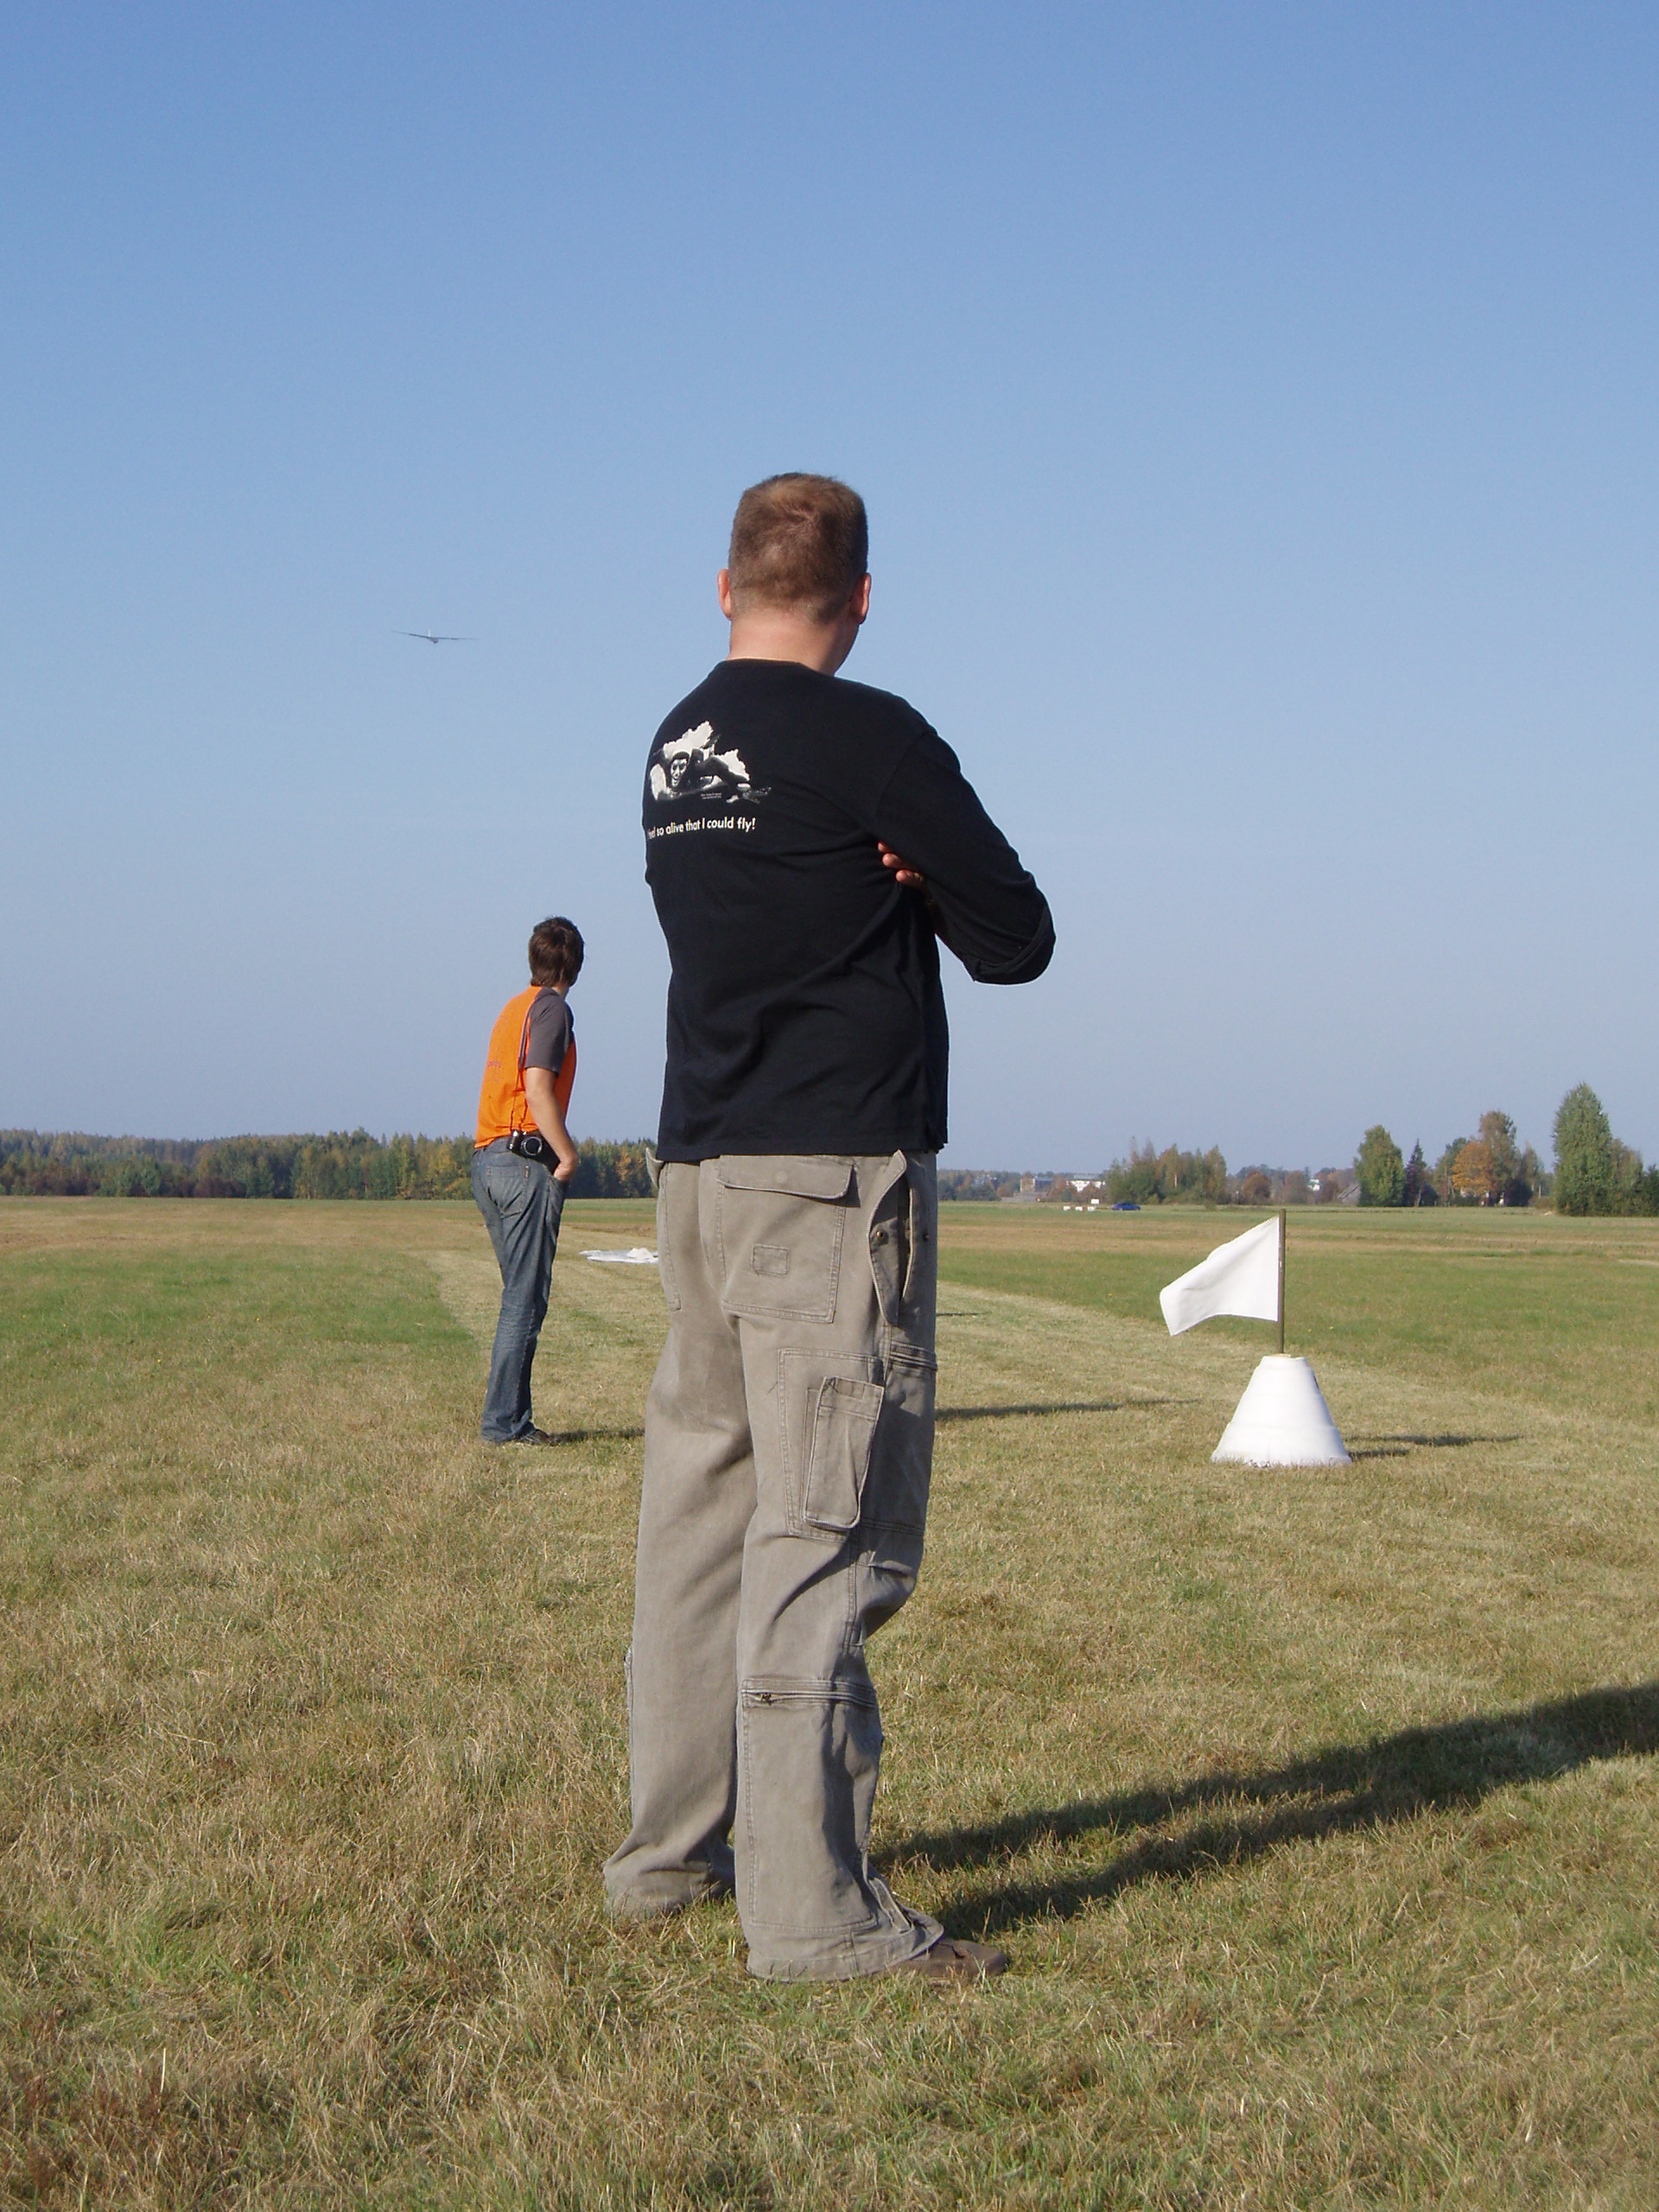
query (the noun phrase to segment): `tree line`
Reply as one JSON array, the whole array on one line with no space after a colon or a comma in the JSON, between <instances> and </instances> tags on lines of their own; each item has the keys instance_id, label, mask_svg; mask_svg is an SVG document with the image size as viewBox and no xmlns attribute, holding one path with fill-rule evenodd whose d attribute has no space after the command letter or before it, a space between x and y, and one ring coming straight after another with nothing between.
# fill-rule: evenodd
<instances>
[{"instance_id":1,"label":"tree line","mask_svg":"<svg viewBox=\"0 0 1659 2212\"><path fill-rule=\"evenodd\" d=\"M1368 1205L1414 1206L1453 1204L1526 1205L1550 1193L1553 1179L1531 1146L1521 1147L1511 1117L1497 1109L1481 1116L1476 1135L1453 1138L1431 1168L1418 1141L1407 1160L1385 1126L1375 1125L1365 1133L1354 1164L1359 1203Z\"/></svg>"},{"instance_id":2,"label":"tree line","mask_svg":"<svg viewBox=\"0 0 1659 2212\"><path fill-rule=\"evenodd\" d=\"M361 1128L347 1133L233 1137L198 1141L102 1137L79 1133L0 1130L0 1195L369 1199L456 1199L471 1198L472 1139L399 1135L381 1141ZM569 1195L583 1198L648 1197L652 1193L645 1162L646 1140L615 1142L583 1140Z\"/></svg>"},{"instance_id":3,"label":"tree line","mask_svg":"<svg viewBox=\"0 0 1659 2212\"><path fill-rule=\"evenodd\" d=\"M1393 1206L1433 1204L1527 1205L1535 1197L1549 1197L1558 1212L1575 1216L1659 1215L1659 1166L1645 1168L1640 1153L1615 1138L1603 1105L1589 1084L1579 1084L1564 1096L1553 1123L1554 1171L1545 1172L1531 1147L1521 1147L1510 1117L1497 1110L1482 1116L1476 1135L1452 1140L1431 1171L1418 1143L1407 1160L1387 1128L1379 1124L1367 1130L1355 1163L1361 1204Z\"/></svg>"},{"instance_id":4,"label":"tree line","mask_svg":"<svg viewBox=\"0 0 1659 2212\"><path fill-rule=\"evenodd\" d=\"M938 1179L939 1201L989 1201L1011 1197L1020 1191L1021 1178L1018 1172L955 1169L940 1169Z\"/></svg>"},{"instance_id":5,"label":"tree line","mask_svg":"<svg viewBox=\"0 0 1659 2212\"><path fill-rule=\"evenodd\" d=\"M1149 1141L1141 1146L1132 1141L1128 1157L1114 1160L1100 1179L1103 1193L1112 1203L1158 1204L1224 1204L1237 1199L1239 1178L1230 1178L1224 1154L1215 1146L1202 1154L1171 1145L1160 1150Z\"/></svg>"},{"instance_id":6,"label":"tree line","mask_svg":"<svg viewBox=\"0 0 1659 2212\"><path fill-rule=\"evenodd\" d=\"M1554 1122L1554 1172L1518 1140L1512 1119L1497 1109L1481 1116L1475 1135L1452 1139L1431 1167L1418 1141L1408 1160L1383 1125L1367 1130L1352 1166L1303 1170L1252 1166L1231 1173L1218 1147L1202 1152L1135 1142L1097 1177L1054 1178L1043 1195L1052 1202L1072 1202L1084 1190L1109 1202L1147 1205L1296 1205L1355 1199L1364 1205L1524 1205L1548 1197L1558 1211L1573 1215L1659 1215L1659 1170L1613 1135L1605 1109L1590 1086L1580 1084L1564 1098ZM347 1133L188 1141L102 1137L79 1133L0 1130L0 1195L459 1200L471 1196L472 1139L402 1135L378 1140L361 1128ZM648 1198L647 1140L582 1142L571 1197ZM946 1169L938 1177L942 1199L1003 1199L1019 1192L1021 1178L1014 1172Z\"/></svg>"},{"instance_id":7,"label":"tree line","mask_svg":"<svg viewBox=\"0 0 1659 2212\"><path fill-rule=\"evenodd\" d=\"M1317 1172L1255 1165L1231 1171L1218 1147L1198 1151L1132 1141L1129 1152L1096 1177L1055 1177L1041 1195L1049 1202L1073 1203L1085 1192L1111 1204L1288 1205L1347 1202L1377 1206L1522 1205L1549 1198L1558 1211L1573 1215L1659 1215L1659 1166L1645 1167L1640 1153L1615 1138L1602 1103L1589 1085L1580 1084L1565 1096L1554 1121L1554 1169L1546 1167L1531 1145L1521 1143L1512 1118L1497 1109L1482 1115L1474 1133L1452 1138L1431 1166L1419 1141L1408 1159L1386 1128L1376 1124L1365 1133L1351 1167L1325 1166ZM1015 1179L976 1178L982 1186ZM1001 1194L963 1188L963 1197Z\"/></svg>"},{"instance_id":8,"label":"tree line","mask_svg":"<svg viewBox=\"0 0 1659 2212\"><path fill-rule=\"evenodd\" d=\"M1316 1171L1255 1164L1231 1170L1218 1147L1202 1151L1132 1142L1128 1156L1115 1160L1096 1180L1101 1195L1112 1204L1278 1205L1327 1205L1339 1201L1353 1182L1352 1172L1340 1166L1325 1166ZM1079 1186L1076 1178L1066 1182L1065 1198ZM1052 1189L1049 1198L1062 1195Z\"/></svg>"}]
</instances>

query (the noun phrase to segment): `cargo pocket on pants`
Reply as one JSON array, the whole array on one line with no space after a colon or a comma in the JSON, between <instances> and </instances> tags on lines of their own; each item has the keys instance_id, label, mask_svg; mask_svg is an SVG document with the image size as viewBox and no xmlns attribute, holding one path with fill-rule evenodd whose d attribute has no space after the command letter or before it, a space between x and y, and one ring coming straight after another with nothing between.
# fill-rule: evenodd
<instances>
[{"instance_id":1,"label":"cargo pocket on pants","mask_svg":"<svg viewBox=\"0 0 1659 2212\"><path fill-rule=\"evenodd\" d=\"M803 1936L855 1934L880 1924L880 1912L865 1882L865 1860L883 1738L874 1692L867 1676L827 1681L759 1676L742 1684L740 1703L747 1863L741 1902L747 1926Z\"/></svg>"},{"instance_id":2,"label":"cargo pocket on pants","mask_svg":"<svg viewBox=\"0 0 1659 2212\"><path fill-rule=\"evenodd\" d=\"M761 1319L785 1318L830 1323L836 1317L842 1252L854 1171L850 1159L823 1155L722 1155L719 1162L716 1228L723 1306L728 1313Z\"/></svg>"},{"instance_id":3,"label":"cargo pocket on pants","mask_svg":"<svg viewBox=\"0 0 1659 2212\"><path fill-rule=\"evenodd\" d=\"M858 1525L882 1400L882 1389L877 1382L836 1376L825 1378L817 1397L804 1487L804 1517L811 1528L843 1535Z\"/></svg>"},{"instance_id":4,"label":"cargo pocket on pants","mask_svg":"<svg viewBox=\"0 0 1659 2212\"><path fill-rule=\"evenodd\" d=\"M883 1399L875 1359L863 1355L785 1351L779 1354L779 1407L786 1523L791 1534L838 1542L858 1526Z\"/></svg>"}]
</instances>

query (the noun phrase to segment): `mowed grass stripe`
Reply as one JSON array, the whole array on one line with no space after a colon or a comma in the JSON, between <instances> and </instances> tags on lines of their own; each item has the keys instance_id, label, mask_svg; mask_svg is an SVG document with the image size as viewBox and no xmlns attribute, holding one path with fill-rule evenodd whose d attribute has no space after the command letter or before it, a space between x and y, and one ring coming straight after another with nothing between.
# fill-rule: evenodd
<instances>
[{"instance_id":1,"label":"mowed grass stripe","mask_svg":"<svg viewBox=\"0 0 1659 2212\"><path fill-rule=\"evenodd\" d=\"M0 2173L18 2201L151 2205L1648 2203L1659 2193L1650 2056L1659 2025L1652 1436L1620 1395L1618 1351L1586 1337L1587 1405L1541 1402L1497 1362L1477 1393L1403 1349L1318 1357L1337 1417L1373 1453L1337 1474L1216 1469L1207 1456L1267 1332L1206 1330L1172 1344L1144 1315L1076 1302L1059 1236L1052 1281L1020 1211L946 1216L938 1489L922 1589L872 1651L890 1733L877 1846L898 1881L959 1932L998 1931L1016 1967L996 1988L943 1999L896 1982L789 1992L747 1983L729 1906L658 1929L613 1930L599 1912L597 1866L626 1816L622 1693L643 1394L664 1325L655 1273L585 1264L581 1245L650 1241L646 1209L569 1209L537 1377L537 1417L572 1439L554 1451L489 1452L473 1435L493 1293L487 1243L470 1208L0 1205L0 1582L16 1632L0 1661ZM1420 1252L1365 1225L1367 1264L1408 1304ZM1596 1298L1642 1273L1610 1236ZM1204 1249L1227 1217L1178 1226Z\"/></svg>"}]
</instances>

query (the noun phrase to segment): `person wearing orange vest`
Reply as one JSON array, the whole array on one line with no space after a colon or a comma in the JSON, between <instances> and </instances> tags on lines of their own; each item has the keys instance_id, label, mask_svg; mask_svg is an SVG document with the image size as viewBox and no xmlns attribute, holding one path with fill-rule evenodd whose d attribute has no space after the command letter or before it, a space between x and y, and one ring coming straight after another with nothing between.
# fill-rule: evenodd
<instances>
[{"instance_id":1,"label":"person wearing orange vest","mask_svg":"<svg viewBox=\"0 0 1659 2212\"><path fill-rule=\"evenodd\" d=\"M474 1198L489 1230L504 1287L480 1433L487 1443L550 1442L531 1418L531 1372L549 1300L550 1279L565 1190L579 1160L565 1121L576 1067L576 1047L566 995L583 964L584 949L580 931L564 917L553 917L538 924L529 938L530 986L508 1001L493 1024L480 1094L472 1175Z\"/></svg>"}]
</instances>

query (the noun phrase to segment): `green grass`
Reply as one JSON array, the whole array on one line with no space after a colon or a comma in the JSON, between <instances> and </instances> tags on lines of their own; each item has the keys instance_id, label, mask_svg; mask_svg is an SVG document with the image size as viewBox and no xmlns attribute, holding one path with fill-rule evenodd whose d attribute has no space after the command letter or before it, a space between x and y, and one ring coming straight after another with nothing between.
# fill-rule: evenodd
<instances>
[{"instance_id":1,"label":"green grass","mask_svg":"<svg viewBox=\"0 0 1659 2212\"><path fill-rule=\"evenodd\" d=\"M1659 1229L1523 1217L1292 1216L1292 1348L1310 1350L1356 1464L1335 1473L1217 1468L1207 1456L1268 1333L1241 1323L1166 1338L1155 1290L1239 1224L1225 1213L1088 1218L1019 1207L946 1210L941 1421L929 1557L918 1597L873 1649L888 1738L877 1842L894 1884L960 1934L995 1933L1015 1962L1001 1984L946 1995L891 1980L806 1991L749 1982L729 1905L645 1929L605 1923L597 1868L626 1819L622 1688L644 1389L664 1325L654 1274L584 1265L581 1247L639 1241L646 1209L571 1205L537 1374L537 1419L569 1440L554 1452L488 1452L473 1433L495 1295L488 1245L469 1207L29 1201L0 1212L0 2200L127 2206L1649 2206L1659 2201L1659 1545L1654 1514Z\"/></svg>"},{"instance_id":2,"label":"green grass","mask_svg":"<svg viewBox=\"0 0 1659 2212\"><path fill-rule=\"evenodd\" d=\"M1659 1422L1659 1241L1647 1221L1575 1221L1521 1210L1450 1208L1401 1213L1300 1207L1287 1214L1287 1348L1317 1360L1331 1353L1384 1365L1408 1363L1414 1373L1567 1408L1594 1396L1600 1408L1650 1425ZM950 1211L953 1281L1154 1321L1160 1287L1214 1247L1267 1216L1173 1206L1131 1216L1065 1214L1051 1205L1020 1210L1020 1226L1008 1224L1014 1208L969 1205ZM1261 1325L1224 1321L1208 1325L1241 1342L1266 1344Z\"/></svg>"}]
</instances>

